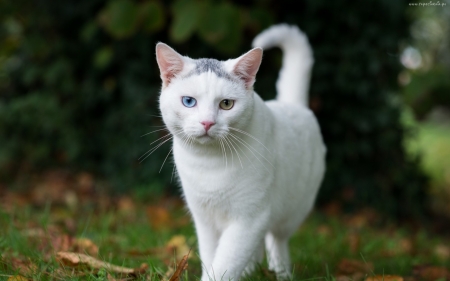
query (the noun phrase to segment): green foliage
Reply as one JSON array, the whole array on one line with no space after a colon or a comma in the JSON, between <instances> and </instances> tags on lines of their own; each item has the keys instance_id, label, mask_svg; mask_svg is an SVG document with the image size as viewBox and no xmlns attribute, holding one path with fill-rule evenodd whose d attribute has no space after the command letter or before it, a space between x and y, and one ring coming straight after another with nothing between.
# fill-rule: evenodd
<instances>
[{"instance_id":1,"label":"green foliage","mask_svg":"<svg viewBox=\"0 0 450 281\"><path fill-rule=\"evenodd\" d=\"M405 71L402 74L406 85L403 90L404 94L405 102L412 107L416 117L420 120L424 119L434 108L438 107L450 109L450 82L448 78L450 74L450 12L441 6L435 6L428 9L422 9L415 7L409 10L410 15L415 19L411 26L411 33L413 38L409 44L418 50L422 59L418 69Z\"/></svg>"},{"instance_id":2,"label":"green foliage","mask_svg":"<svg viewBox=\"0 0 450 281\"><path fill-rule=\"evenodd\" d=\"M401 144L406 133L400 122L400 108L397 96L397 76L400 70L398 43L408 37L408 23L404 15L407 1L334 2L313 0L297 1L215 1L209 0L143 1L121 0L52 1L44 0L40 5L19 1L1 1L0 88L0 172L4 178L31 173L50 167L61 166L76 170L88 170L103 177L118 190L125 190L134 186L153 188L175 186L172 176L172 164L169 159L159 173L162 163L171 149L167 143L141 163L137 159L150 148L149 144L166 134L162 130L141 138L144 134L161 128L162 122L158 116L159 74L154 55L154 48L157 41L167 42L181 53L194 57L212 57L223 59L238 56L250 48L251 39L263 29L276 22L286 22L299 25L308 35L314 50L315 62L311 91L311 106L318 116L328 148L328 172L318 200L322 203L342 199L348 207L375 206L397 216L423 212L425 179L415 160L408 159ZM265 98L275 97L275 83L281 59L279 51L267 51L257 79L256 91Z\"/></svg>"},{"instance_id":3,"label":"green foliage","mask_svg":"<svg viewBox=\"0 0 450 281\"><path fill-rule=\"evenodd\" d=\"M450 74L450 66L448 68L443 65L437 65L427 71L412 71L405 75L409 75L411 82L406 85L403 90L405 102L410 105L413 109L416 117L420 120L424 119L431 111L433 109L438 106L445 107L450 110L450 81L448 78Z\"/></svg>"}]
</instances>

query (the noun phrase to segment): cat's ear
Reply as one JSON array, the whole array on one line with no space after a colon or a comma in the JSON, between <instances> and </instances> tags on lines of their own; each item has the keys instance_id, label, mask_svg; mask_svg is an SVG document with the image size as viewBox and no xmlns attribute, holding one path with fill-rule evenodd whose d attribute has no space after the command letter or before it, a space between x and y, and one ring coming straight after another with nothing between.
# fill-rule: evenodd
<instances>
[{"instance_id":1,"label":"cat's ear","mask_svg":"<svg viewBox=\"0 0 450 281\"><path fill-rule=\"evenodd\" d=\"M251 89L255 81L256 74L259 69L262 60L262 56L263 52L262 48L254 48L245 54L234 60L237 61L236 62L233 68L233 73L239 77L244 82L247 89Z\"/></svg>"},{"instance_id":2,"label":"cat's ear","mask_svg":"<svg viewBox=\"0 0 450 281\"><path fill-rule=\"evenodd\" d=\"M183 57L170 47L163 43L158 43L156 46L156 55L157 61L160 71L160 76L163 82L163 87L168 86L173 78L182 71L184 66L184 62Z\"/></svg>"}]
</instances>

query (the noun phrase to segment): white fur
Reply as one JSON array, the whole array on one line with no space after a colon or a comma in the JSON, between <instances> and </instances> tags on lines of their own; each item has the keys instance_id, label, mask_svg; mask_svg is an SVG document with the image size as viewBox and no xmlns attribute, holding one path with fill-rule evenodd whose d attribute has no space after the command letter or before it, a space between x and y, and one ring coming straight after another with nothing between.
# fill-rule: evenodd
<instances>
[{"instance_id":1,"label":"white fur","mask_svg":"<svg viewBox=\"0 0 450 281\"><path fill-rule=\"evenodd\" d=\"M243 272L251 272L256 264L262 261L265 246L270 269L276 270L278 278L284 278L290 275L288 240L311 210L325 170L325 149L318 124L313 114L304 104L306 86L292 85L297 92L279 93L278 100L264 102L252 89L254 77L261 61L261 51L254 49L239 58L221 63L223 67L235 80L222 78L210 71L185 77L195 66L195 60L182 56L183 70L177 69L171 80L164 83L160 98L160 107L166 126L174 136L173 143L174 158L186 201L195 223L203 268L202 281L213 280L238 280ZM288 52L295 61L289 62L289 67L284 66L284 71L303 69L302 75L309 76L312 59L306 62L307 66L292 68L296 64L301 65L305 62L303 52L308 46L297 46L301 55L296 53L296 46L293 42ZM256 38L270 39L276 45L286 41L308 43L304 40L297 38L288 39L282 36L299 36L297 32L287 33L280 37L272 32L266 32ZM157 47L157 56L161 54L176 57L170 47L160 43ZM181 96L190 96L197 100L196 107L188 108L181 103ZM219 103L224 99L236 100L232 110L220 110ZM236 69L241 70L245 65L251 77L237 79ZM207 133L200 122L205 120L216 122ZM278 89L289 89L291 85L280 85L280 83L297 83L281 77ZM174 66L159 64L162 74ZM283 30L287 26L278 26L268 30ZM303 84L309 80L302 77Z\"/></svg>"},{"instance_id":2,"label":"white fur","mask_svg":"<svg viewBox=\"0 0 450 281\"><path fill-rule=\"evenodd\" d=\"M314 61L311 48L305 34L299 30L297 26L291 26L284 24L280 24L271 27L264 31L255 38L252 43L253 47L260 47L264 49L274 47L280 47L283 52L283 63L279 74L279 78L276 85L278 94L277 100L288 103L297 103L308 104L308 91L311 71Z\"/></svg>"}]
</instances>

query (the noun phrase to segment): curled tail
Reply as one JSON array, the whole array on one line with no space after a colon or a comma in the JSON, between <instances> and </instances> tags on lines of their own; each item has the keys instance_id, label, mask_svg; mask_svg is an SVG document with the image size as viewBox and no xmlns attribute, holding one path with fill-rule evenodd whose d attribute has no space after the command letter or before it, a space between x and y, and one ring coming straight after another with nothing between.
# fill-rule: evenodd
<instances>
[{"instance_id":1,"label":"curled tail","mask_svg":"<svg viewBox=\"0 0 450 281\"><path fill-rule=\"evenodd\" d=\"M280 47L283 52L283 60L276 86L278 95L277 100L288 103L300 103L307 106L308 102L308 94L311 70L314 63L313 54L306 35L296 26L292 26L285 24L280 24L271 27L265 30L256 37L253 41L253 47L262 47L264 50L272 47Z\"/></svg>"}]
</instances>

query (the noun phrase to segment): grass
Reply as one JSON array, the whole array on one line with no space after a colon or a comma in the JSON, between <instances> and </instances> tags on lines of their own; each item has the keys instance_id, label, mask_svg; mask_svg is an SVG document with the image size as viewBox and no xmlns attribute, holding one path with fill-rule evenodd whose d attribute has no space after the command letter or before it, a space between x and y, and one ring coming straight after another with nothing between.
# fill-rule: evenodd
<instances>
[{"instance_id":1,"label":"grass","mask_svg":"<svg viewBox=\"0 0 450 281\"><path fill-rule=\"evenodd\" d=\"M86 201L81 198L68 202L67 192L59 202L45 205L26 197L19 200L10 200L8 196L0 197L0 280L129 280L130 278L111 273L104 268L97 269L62 266L55 257L57 251L73 251L88 253L102 261L130 268L138 268L144 263L149 266L146 274L137 276L136 280L168 280L181 257L192 248L188 268L181 280L199 280L201 265L198 255L195 231L180 201L172 199L163 199L149 203L142 200L142 194L131 198L110 198L106 196L97 196ZM291 239L290 247L294 270L294 280L357 281L364 280L365 276L392 275L404 276L406 280L450 280L450 239L429 232L417 222L414 229L389 223L373 210L364 210L352 215L335 212L315 211ZM406 113L405 124L418 133L405 144L411 155L421 154L423 166L433 181L430 188L436 210L449 213L450 185L450 125L434 123L416 123ZM265 261L255 273L243 280L275 280L274 274L268 270ZM76 249L74 242L82 239L92 243ZM18 279L19 274L27 279Z\"/></svg>"},{"instance_id":2,"label":"grass","mask_svg":"<svg viewBox=\"0 0 450 281\"><path fill-rule=\"evenodd\" d=\"M192 250L189 266L182 280L197 280L201 274L200 263L197 253L195 232L184 210L179 203L159 204L167 213L156 212L146 204L134 202L132 207L125 210L115 207L100 211L94 207L80 206L71 210L64 206L55 206L33 207L26 205L7 209L0 212L0 252L2 256L0 267L0 280L7 280L12 276L18 276L18 270L25 268L20 263L31 264L33 269L20 274L34 280L107 280L105 270L81 270L60 266L55 257L54 251L63 250L70 251L74 249L61 242L55 242L65 235L71 238L88 238L98 249L98 259L114 264L137 269L143 262L149 265L148 274L138 277L137 280L147 280L148 276L153 276L153 280L158 280L175 266L177 258L174 249ZM341 275L358 280L347 267L368 265L371 270L363 274L374 275L392 274L403 276L413 276L413 266L429 264L449 269L450 265L449 241L441 237L434 236L423 229L412 230L391 225L379 225L379 215L369 212L353 215L334 214L330 215L315 211L291 240L291 255L294 266L294 280L311 280L315 279L332 280ZM268 271L265 262L258 271L244 280L275 280L274 274ZM51 245L40 238L33 237L32 233L40 229L52 233L53 241ZM183 237L181 244L171 249L166 243L174 237ZM88 251L88 247L81 251Z\"/></svg>"}]
</instances>

